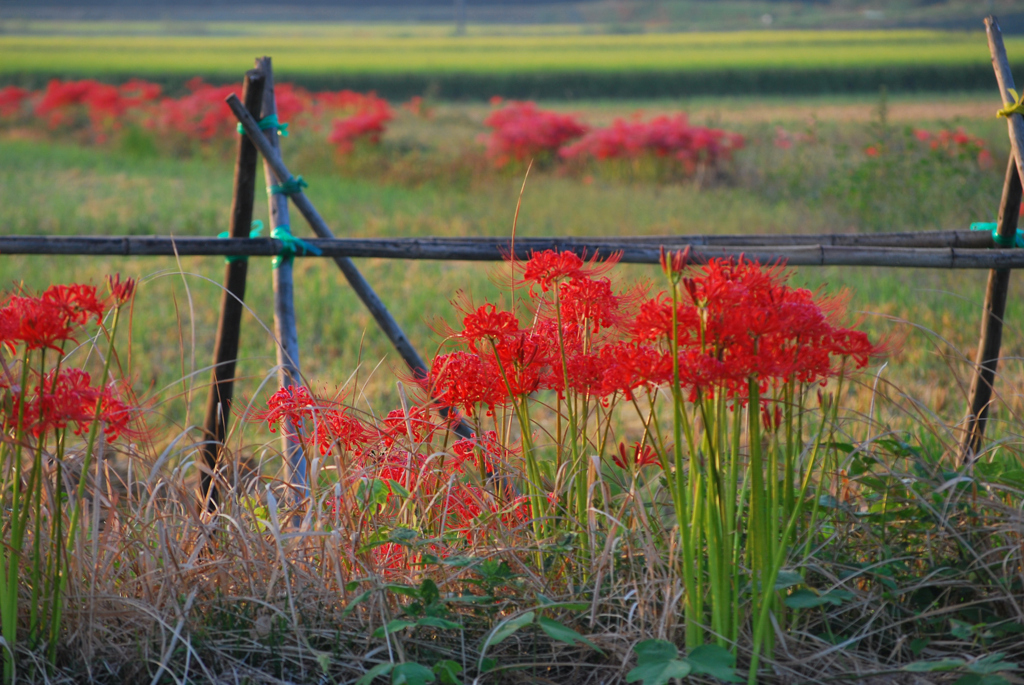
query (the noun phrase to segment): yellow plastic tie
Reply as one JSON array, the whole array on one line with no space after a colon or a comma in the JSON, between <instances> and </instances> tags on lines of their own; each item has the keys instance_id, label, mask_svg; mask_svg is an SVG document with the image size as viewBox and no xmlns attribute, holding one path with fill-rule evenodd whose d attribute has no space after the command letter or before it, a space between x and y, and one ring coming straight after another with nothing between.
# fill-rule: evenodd
<instances>
[{"instance_id":1,"label":"yellow plastic tie","mask_svg":"<svg viewBox=\"0 0 1024 685\"><path fill-rule=\"evenodd\" d=\"M1008 89L1008 91L1014 100L1014 102L997 111L997 116L1008 117L1014 114L1020 114L1024 115L1024 95L1019 96L1017 92L1013 89Z\"/></svg>"}]
</instances>

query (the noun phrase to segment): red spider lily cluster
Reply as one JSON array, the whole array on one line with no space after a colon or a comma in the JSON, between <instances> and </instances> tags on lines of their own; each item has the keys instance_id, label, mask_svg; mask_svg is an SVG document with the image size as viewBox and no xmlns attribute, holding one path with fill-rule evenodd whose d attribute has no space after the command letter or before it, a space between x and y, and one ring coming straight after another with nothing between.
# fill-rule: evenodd
<instances>
[{"instance_id":1,"label":"red spider lily cluster","mask_svg":"<svg viewBox=\"0 0 1024 685\"><path fill-rule=\"evenodd\" d=\"M490 114L484 123L493 131L485 139L488 155L500 167L514 161L557 156L564 160L633 160L645 157L668 159L680 164L686 173L692 173L700 164L711 165L730 159L732 153L745 145L741 135L717 129L691 125L685 114L657 116L645 121L637 117L631 120L617 119L609 127L592 129L574 116L541 109L532 102L506 102L494 97L491 104L504 106Z\"/></svg>"},{"instance_id":2,"label":"red spider lily cluster","mask_svg":"<svg viewBox=\"0 0 1024 685\"><path fill-rule=\"evenodd\" d=\"M94 388L91 375L83 369L61 367L61 357L69 343L78 343L79 337L90 320L100 323L109 307L120 307L132 297L135 281L118 279L109 279L110 295L101 298L95 287L79 284L51 286L39 296L9 295L0 307L0 349L16 356L20 347L24 350L21 376L6 364L0 379L0 387L10 398L1 411L5 433L11 435L24 434L42 441L49 434L55 435L73 425L73 433L81 435L98 419L108 440L113 441L127 430L133 412L115 383ZM46 350L56 351L57 365L47 370L45 363ZM33 352L38 352L39 366L33 364Z\"/></svg>"},{"instance_id":3,"label":"red spider lily cluster","mask_svg":"<svg viewBox=\"0 0 1024 685\"><path fill-rule=\"evenodd\" d=\"M437 541L430 548L433 553L446 557L462 542L471 543L499 529L514 532L527 518L525 499L507 488L495 487L496 475L515 468L515 451L500 444L494 432L455 441L443 449L450 423L437 418L421 406L393 410L380 421L366 421L341 404L317 397L306 387L288 386L277 391L268 401L267 410L256 413L255 419L267 422L271 430L284 429L301 441L304 451L336 456L344 466L340 477L345 489L378 482L383 496L360 503L357 491L356 502L362 512L387 518L409 498L425 505L433 514L430 526ZM378 546L374 555L379 568L386 569L404 555L393 545ZM335 516L346 515L344 501L334 498L329 501L330 513ZM370 493L365 486L359 492Z\"/></svg>"},{"instance_id":4,"label":"red spider lily cluster","mask_svg":"<svg viewBox=\"0 0 1024 685\"><path fill-rule=\"evenodd\" d=\"M341 154L349 152L356 141L362 139L374 144L378 144L388 122L392 120L394 115L388 103L372 94L361 97L347 106L354 109L354 113L344 118L334 120L329 140Z\"/></svg>"},{"instance_id":5,"label":"red spider lily cluster","mask_svg":"<svg viewBox=\"0 0 1024 685\"><path fill-rule=\"evenodd\" d=\"M946 129L935 132L919 129L914 130L914 135L917 140L928 145L933 150L945 152L953 156L967 155L975 157L980 168L984 169L991 168L993 161L991 153L987 148L985 140L968 134L962 128L958 128L954 131Z\"/></svg>"},{"instance_id":6,"label":"red spider lily cluster","mask_svg":"<svg viewBox=\"0 0 1024 685\"><path fill-rule=\"evenodd\" d=\"M590 129L574 116L541 109L532 102L509 101L504 107L491 113L485 120L485 125L493 131L486 137L487 153L497 166L503 166L511 161L522 161L541 156L555 156L563 145L584 135Z\"/></svg>"},{"instance_id":7,"label":"red spider lily cluster","mask_svg":"<svg viewBox=\"0 0 1024 685\"><path fill-rule=\"evenodd\" d=\"M527 287L533 311L524 327L522 317L488 303L464 314L462 329L453 336L467 348L435 358L428 380L434 396L471 416L483 412L490 414L516 397L542 390L578 393L608 401L670 384L677 361L680 384L692 400L721 393L745 403L748 379L755 378L763 390L791 380L815 384L839 374L844 359L859 369L879 350L864 333L841 325L844 302L787 285L788 274L779 266L768 267L746 260L712 260L702 265L686 265L684 256L666 257L666 266L680 281L685 298L674 298L665 292L648 297L638 291L618 292L605 274L615 261L585 261L574 253L549 251L537 254L523 266L521 284Z\"/></svg>"},{"instance_id":8,"label":"red spider lily cluster","mask_svg":"<svg viewBox=\"0 0 1024 685\"><path fill-rule=\"evenodd\" d=\"M186 84L187 93L179 97L163 97L160 85L136 79L119 86L88 80L71 81L53 80L41 91L31 91L14 86L0 88L0 117L11 119L43 120L50 129L87 129L96 142L103 142L127 123L133 123L164 135L177 135L204 142L231 136L236 130L236 120L224 103L225 98L232 93L239 95L238 86L213 86L196 77ZM373 93L364 94L347 90L315 93L288 83L275 85L278 119L283 122L297 122L318 129L317 122L330 116L349 115L334 121L330 139L343 151L349 149L353 141L362 137L376 143L393 115L388 103Z\"/></svg>"},{"instance_id":9,"label":"red spider lily cluster","mask_svg":"<svg viewBox=\"0 0 1024 685\"><path fill-rule=\"evenodd\" d=\"M595 129L575 143L560 149L560 155L565 159L626 160L648 157L672 159L682 164L685 171L691 173L701 164L711 166L729 159L733 152L742 148L745 142L743 136L718 129L691 125L684 113L673 116L660 115L646 121L639 119L629 120L617 119L607 128Z\"/></svg>"}]
</instances>

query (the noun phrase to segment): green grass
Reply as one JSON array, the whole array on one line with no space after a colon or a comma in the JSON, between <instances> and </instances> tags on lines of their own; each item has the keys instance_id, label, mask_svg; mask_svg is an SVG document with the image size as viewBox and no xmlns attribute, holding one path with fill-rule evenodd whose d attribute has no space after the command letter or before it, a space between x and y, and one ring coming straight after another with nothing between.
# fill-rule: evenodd
<instances>
[{"instance_id":1,"label":"green grass","mask_svg":"<svg viewBox=\"0 0 1024 685\"><path fill-rule=\"evenodd\" d=\"M373 35L323 27L310 31L306 25L293 25L274 35L244 36L219 35L203 36L0 36L0 74L56 73L102 75L124 73L126 69L139 76L203 74L234 77L258 54L272 54L282 77L347 73L473 73L669 71L709 71L729 69L848 68L985 65L989 59L983 34L927 31L800 32L795 31L694 34L593 35L507 35L455 37L442 35ZM1024 39L1009 38L1006 45L1011 55L1024 53Z\"/></svg>"},{"instance_id":2,"label":"green grass","mask_svg":"<svg viewBox=\"0 0 1024 685\"><path fill-rule=\"evenodd\" d=\"M991 219L998 202L1006 144L1004 124L994 121L966 122L974 133L987 138L998 159L992 170L965 178L923 175L918 163L899 164L854 177L845 170L861 163L842 150L876 141L879 131L858 123L818 125L820 143L784 153L771 146L775 124L751 124L743 129L751 144L738 157L730 180L705 186L634 180L627 171L597 173L592 179L535 169L527 184L517 235L628 235L676 233L813 232L965 227L970 221ZM369 153L341 163L304 131L288 139L286 154L311 183L309 196L339 236L508 235L522 179L519 171L495 173L482 168L449 169L460 150L473 150L482 110L469 106L443 106L429 122L402 115L386 136L383 154ZM217 154L185 159L131 156L117 150L85 149L66 144L8 140L0 143L0 223L8 233L214 235L227 227L232 167ZM0 284L21 281L33 289L67 279L100 282L104 274L116 271L146 278L136 310L132 372L140 392L175 387L198 401L168 404L169 419L187 424L196 422L207 373L190 374L206 365L212 349L223 266L218 259L156 259L17 257L0 258ZM963 373L961 355L973 356L985 272L851 268L799 270L797 280L813 287L850 290L852 309L864 313L873 332L907 338L889 361L885 375L947 415L959 413L962 402L947 365ZM359 403L378 412L398 401L390 368L401 368L396 356L331 262L305 258L297 269L299 326L303 370L314 383L338 388L358 369L360 385L382 361ZM498 296L492 264L360 260L359 265L425 358L432 355L439 340L437 320L455 318L449 300L461 289L477 301ZM269 264L257 259L251 267L247 301L254 314L245 321L240 373L248 377L241 390L250 395L274 363L271 337L272 301ZM1011 297L1004 351L1014 357L1024 356L1024 341L1015 322L1024 321L1024 306ZM584 115L606 118L616 111L607 104L584 109ZM1023 375L1018 362L1001 367L1009 383ZM267 220L261 179L257 194L256 217ZM655 277L655 270L635 266L625 272ZM299 218L294 219L297 235L310 235ZM935 342L925 329L949 340L950 346ZM954 122L920 122L934 129ZM913 322L906 326L891 323L893 318Z\"/></svg>"}]
</instances>

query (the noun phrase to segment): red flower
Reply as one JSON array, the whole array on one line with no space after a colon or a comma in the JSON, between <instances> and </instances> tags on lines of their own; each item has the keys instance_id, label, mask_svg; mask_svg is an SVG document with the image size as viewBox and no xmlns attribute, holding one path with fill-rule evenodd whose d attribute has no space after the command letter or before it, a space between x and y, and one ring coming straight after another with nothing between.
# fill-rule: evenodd
<instances>
[{"instance_id":1,"label":"red flower","mask_svg":"<svg viewBox=\"0 0 1024 685\"><path fill-rule=\"evenodd\" d=\"M661 463L658 457L652 448L648 444L641 447L640 443L634 443L631 452L627 456L627 448L624 442L618 443L618 453L612 455L613 460L616 465L625 470L629 469L631 464L633 469L638 469L648 465L656 465L660 467Z\"/></svg>"},{"instance_id":2,"label":"red flower","mask_svg":"<svg viewBox=\"0 0 1024 685\"><path fill-rule=\"evenodd\" d=\"M474 408L478 405L485 405L489 412L505 398L505 390L496 367L492 359L482 359L476 354L465 352L455 352L450 354L440 355L434 359L429 376L426 382L432 396L442 403L461 409L469 416L473 416Z\"/></svg>"},{"instance_id":3,"label":"red flower","mask_svg":"<svg viewBox=\"0 0 1024 685\"><path fill-rule=\"evenodd\" d=\"M130 407L119 398L113 386L101 390L91 386L91 377L87 372L77 369L65 369L56 374L52 371L46 374L34 392L26 395L23 400L19 393L15 393L13 408L7 418L7 430L14 429L21 412L24 431L38 439L52 432L63 430L70 424L75 424L74 433L80 435L88 431L97 415L107 440L111 442L126 431L131 417Z\"/></svg>"},{"instance_id":4,"label":"red flower","mask_svg":"<svg viewBox=\"0 0 1024 685\"><path fill-rule=\"evenodd\" d=\"M112 276L107 276L107 282L108 288L111 294L111 298L115 306L120 306L131 300L134 294L136 285L136 280L129 278L122 281L119 273Z\"/></svg>"},{"instance_id":5,"label":"red flower","mask_svg":"<svg viewBox=\"0 0 1024 685\"><path fill-rule=\"evenodd\" d=\"M464 329L460 337L467 341L469 348L474 351L479 351L475 344L481 340L489 340L495 344L499 341L517 332L519 328L519 321L512 312L498 311L494 304L486 303L463 319Z\"/></svg>"},{"instance_id":6,"label":"red flower","mask_svg":"<svg viewBox=\"0 0 1024 685\"><path fill-rule=\"evenodd\" d=\"M554 282L583 275L584 260L576 254L570 251L556 252L552 250L546 250L539 253L533 253L525 265L523 276L523 283L531 283L531 295L534 285L540 285L543 292L547 292Z\"/></svg>"}]
</instances>

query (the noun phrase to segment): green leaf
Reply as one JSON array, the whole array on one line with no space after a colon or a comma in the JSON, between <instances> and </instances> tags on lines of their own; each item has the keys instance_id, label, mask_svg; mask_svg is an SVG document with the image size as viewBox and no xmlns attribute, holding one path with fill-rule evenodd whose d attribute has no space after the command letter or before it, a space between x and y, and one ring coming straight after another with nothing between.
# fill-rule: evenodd
<instances>
[{"instance_id":1,"label":"green leaf","mask_svg":"<svg viewBox=\"0 0 1024 685\"><path fill-rule=\"evenodd\" d=\"M480 662L480 669L482 673L488 672L494 669L497 665L497 661L492 658L483 658Z\"/></svg>"},{"instance_id":2,"label":"green leaf","mask_svg":"<svg viewBox=\"0 0 1024 685\"><path fill-rule=\"evenodd\" d=\"M941 672L957 670L965 666L966 662L962 659L958 658L945 658L937 660L913 662L904 666L901 670L909 672Z\"/></svg>"},{"instance_id":3,"label":"green leaf","mask_svg":"<svg viewBox=\"0 0 1024 685\"><path fill-rule=\"evenodd\" d=\"M533 623L535 616L534 612L530 611L507 621L496 627L484 644L491 646L499 644L521 628Z\"/></svg>"},{"instance_id":4,"label":"green leaf","mask_svg":"<svg viewBox=\"0 0 1024 685\"><path fill-rule=\"evenodd\" d=\"M405 546L412 546L413 544L419 536L418 532L410 528L404 527L398 527L389 532L388 541Z\"/></svg>"},{"instance_id":5,"label":"green leaf","mask_svg":"<svg viewBox=\"0 0 1024 685\"><path fill-rule=\"evenodd\" d=\"M835 606L839 606L844 602L856 597L848 591L838 589L819 595L809 589L800 589L795 591L784 600L785 605L790 608L803 609L818 607L827 604L831 604Z\"/></svg>"},{"instance_id":6,"label":"green leaf","mask_svg":"<svg viewBox=\"0 0 1024 685\"><path fill-rule=\"evenodd\" d=\"M374 631L373 637L378 638L384 638L388 634L394 634L406 628L416 625L416 623L414 622L402 619L396 619L389 622L386 626L382 626Z\"/></svg>"},{"instance_id":7,"label":"green leaf","mask_svg":"<svg viewBox=\"0 0 1024 685\"><path fill-rule=\"evenodd\" d=\"M962 640L970 640L973 638L975 631L975 627L968 623L955 619L950 619L950 633L955 637Z\"/></svg>"},{"instance_id":8,"label":"green leaf","mask_svg":"<svg viewBox=\"0 0 1024 685\"><path fill-rule=\"evenodd\" d=\"M386 503L389 495L389 488L384 482L378 479L362 479L358 485L356 497L358 502L366 508L380 506Z\"/></svg>"},{"instance_id":9,"label":"green leaf","mask_svg":"<svg viewBox=\"0 0 1024 685\"><path fill-rule=\"evenodd\" d=\"M652 639L640 642L634 647L634 651L637 655L638 660L638 664L642 665L654 663L658 663L670 661L678 658L678 650L674 644L663 640Z\"/></svg>"},{"instance_id":10,"label":"green leaf","mask_svg":"<svg viewBox=\"0 0 1024 685\"><path fill-rule=\"evenodd\" d=\"M1017 664L1001 660L1006 654L1003 652L997 652L979 659L967 665L968 672L979 674L992 674L1004 671L1011 671L1019 669Z\"/></svg>"},{"instance_id":11,"label":"green leaf","mask_svg":"<svg viewBox=\"0 0 1024 685\"><path fill-rule=\"evenodd\" d=\"M391 492L400 496L406 498L410 497L410 492L406 488L396 481L388 478L387 482L389 485Z\"/></svg>"},{"instance_id":12,"label":"green leaf","mask_svg":"<svg viewBox=\"0 0 1024 685\"><path fill-rule=\"evenodd\" d=\"M541 616L537 620L540 627L550 638L570 645L574 645L578 642L584 643L600 653L603 653L594 643L574 630L552 619Z\"/></svg>"},{"instance_id":13,"label":"green leaf","mask_svg":"<svg viewBox=\"0 0 1024 685\"><path fill-rule=\"evenodd\" d=\"M713 644L706 644L695 648L689 652L685 660L692 668L694 673L708 675L725 682L743 682L735 673L735 658L733 654L721 646Z\"/></svg>"},{"instance_id":14,"label":"green leaf","mask_svg":"<svg viewBox=\"0 0 1024 685\"><path fill-rule=\"evenodd\" d=\"M423 581L420 586L420 596L425 604L428 605L432 604L438 601L441 595L435 582L428 578Z\"/></svg>"},{"instance_id":15,"label":"green leaf","mask_svg":"<svg viewBox=\"0 0 1024 685\"><path fill-rule=\"evenodd\" d=\"M392 663L382 663L372 668L356 681L355 685L370 685L379 676L385 675L391 671L394 666Z\"/></svg>"},{"instance_id":16,"label":"green leaf","mask_svg":"<svg viewBox=\"0 0 1024 685\"><path fill-rule=\"evenodd\" d=\"M416 620L416 625L451 630L460 630L464 627L458 623L438 617L430 616L426 616Z\"/></svg>"},{"instance_id":17,"label":"green leaf","mask_svg":"<svg viewBox=\"0 0 1024 685\"><path fill-rule=\"evenodd\" d=\"M691 666L687 662L676 660L660 661L637 666L627 674L626 682L630 683L641 681L643 685L666 685L672 678L685 678L691 671Z\"/></svg>"},{"instance_id":18,"label":"green leaf","mask_svg":"<svg viewBox=\"0 0 1024 685\"><path fill-rule=\"evenodd\" d=\"M352 592L358 588L360 584L360 581L351 581L346 583L344 587L347 592Z\"/></svg>"},{"instance_id":19,"label":"green leaf","mask_svg":"<svg viewBox=\"0 0 1024 685\"><path fill-rule=\"evenodd\" d=\"M316 656L319 665L324 674L328 674L330 670L331 654L330 652L314 652Z\"/></svg>"},{"instance_id":20,"label":"green leaf","mask_svg":"<svg viewBox=\"0 0 1024 685\"><path fill-rule=\"evenodd\" d=\"M462 673L463 669L460 664L452 660L441 660L434 664L433 671L436 674L442 685L463 685L458 676Z\"/></svg>"},{"instance_id":21,"label":"green leaf","mask_svg":"<svg viewBox=\"0 0 1024 685\"><path fill-rule=\"evenodd\" d=\"M798 572L789 570L780 570L776 578L774 585L774 589L777 591L781 591L790 587L803 584L804 580L802 576Z\"/></svg>"},{"instance_id":22,"label":"green leaf","mask_svg":"<svg viewBox=\"0 0 1024 685\"><path fill-rule=\"evenodd\" d=\"M1000 675L992 674L980 675L982 674L969 673L956 680L954 685L1011 685L1010 681Z\"/></svg>"},{"instance_id":23,"label":"green leaf","mask_svg":"<svg viewBox=\"0 0 1024 685\"><path fill-rule=\"evenodd\" d=\"M341 616L345 617L351 613L356 607L360 603L364 601L371 596L372 592L371 590L367 590L362 593L350 601L349 603L343 611Z\"/></svg>"},{"instance_id":24,"label":"green leaf","mask_svg":"<svg viewBox=\"0 0 1024 685\"><path fill-rule=\"evenodd\" d=\"M417 663L407 662L406 663L396 664L392 672L392 685L424 685L428 683L434 682L435 678L434 672L426 667Z\"/></svg>"},{"instance_id":25,"label":"green leaf","mask_svg":"<svg viewBox=\"0 0 1024 685\"><path fill-rule=\"evenodd\" d=\"M915 657L917 656L930 644L931 640L926 638L918 638L911 640L909 645L911 650Z\"/></svg>"}]
</instances>

